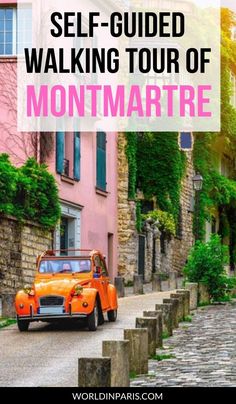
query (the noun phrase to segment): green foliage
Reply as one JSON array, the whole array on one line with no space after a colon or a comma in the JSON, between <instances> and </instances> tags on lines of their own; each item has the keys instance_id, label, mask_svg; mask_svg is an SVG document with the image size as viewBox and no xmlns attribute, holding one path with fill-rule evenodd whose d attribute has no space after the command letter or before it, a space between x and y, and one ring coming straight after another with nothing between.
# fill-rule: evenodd
<instances>
[{"instance_id":1,"label":"green foliage","mask_svg":"<svg viewBox=\"0 0 236 404\"><path fill-rule=\"evenodd\" d=\"M205 221L210 220L215 211L220 208L221 219L220 228L221 237L230 236L231 240L231 255L234 254L234 246L236 243L236 234L235 221L232 212L227 211L227 205L236 205L236 188L235 181L226 178L219 174L219 163L217 160L217 153L212 152L217 144L221 151L233 157L236 157L236 110L231 104L232 89L231 76L231 70L236 74L236 42L232 40L232 35L231 30L236 22L234 13L227 9L223 8L221 12L221 104L221 133L199 133L195 134L194 156L194 163L196 171L200 172L204 178L203 189L200 194L200 199L199 214L195 214L194 227L194 231L196 234L196 228L198 224L200 239L203 240L205 235ZM198 215L199 221L196 220Z\"/></svg>"},{"instance_id":2,"label":"green foliage","mask_svg":"<svg viewBox=\"0 0 236 404\"><path fill-rule=\"evenodd\" d=\"M192 316L188 315L189 316L185 316L182 320L184 322L192 322Z\"/></svg>"},{"instance_id":3,"label":"green foliage","mask_svg":"<svg viewBox=\"0 0 236 404\"><path fill-rule=\"evenodd\" d=\"M156 221L160 223L157 226L161 232L165 233L167 235L171 235L175 236L176 234L176 226L174 218L172 214L164 211L159 210L161 209L156 209L156 210L148 212L148 213L144 215L143 213L142 217L144 221L145 220L149 218L152 218L156 223Z\"/></svg>"},{"instance_id":4,"label":"green foliage","mask_svg":"<svg viewBox=\"0 0 236 404\"><path fill-rule=\"evenodd\" d=\"M201 282L207 286L210 296L213 301L217 300L223 297L228 293L231 283L230 278L227 277L225 271L224 266L228 261L228 248L221 243L221 238L217 235L212 235L212 236L209 242L205 243L198 241L192 249L188 258L188 261L184 269L184 272L189 282Z\"/></svg>"},{"instance_id":5,"label":"green foliage","mask_svg":"<svg viewBox=\"0 0 236 404\"><path fill-rule=\"evenodd\" d=\"M16 323L16 319L10 318L0 318L0 328L3 328Z\"/></svg>"},{"instance_id":6,"label":"green foliage","mask_svg":"<svg viewBox=\"0 0 236 404\"><path fill-rule=\"evenodd\" d=\"M164 331L162 334L162 339L166 339L170 337L168 332Z\"/></svg>"},{"instance_id":7,"label":"green foliage","mask_svg":"<svg viewBox=\"0 0 236 404\"><path fill-rule=\"evenodd\" d=\"M185 170L185 161L186 161L184 153L180 151L178 143L178 134L176 133L164 132L166 133L147 133L138 135L137 150L137 184L140 184L146 199L150 199L155 196L159 208L172 214L176 222L178 218L180 206L181 181Z\"/></svg>"},{"instance_id":8,"label":"green foliage","mask_svg":"<svg viewBox=\"0 0 236 404\"><path fill-rule=\"evenodd\" d=\"M135 379L137 377L137 373L135 371L131 371L129 374L129 378L131 379Z\"/></svg>"},{"instance_id":9,"label":"green foliage","mask_svg":"<svg viewBox=\"0 0 236 404\"><path fill-rule=\"evenodd\" d=\"M143 222L142 218L141 209L141 205L140 201L137 201L136 204L136 228L138 232L141 232L142 228L142 220Z\"/></svg>"},{"instance_id":10,"label":"green foliage","mask_svg":"<svg viewBox=\"0 0 236 404\"><path fill-rule=\"evenodd\" d=\"M1 154L0 157L0 213L13 214L14 212L14 206L13 202L15 195L16 190L16 186L18 175L16 168L12 166L12 165L7 154Z\"/></svg>"},{"instance_id":11,"label":"green foliage","mask_svg":"<svg viewBox=\"0 0 236 404\"><path fill-rule=\"evenodd\" d=\"M127 132L126 135L127 142L126 149L126 154L128 162L129 170L129 189L128 191L129 199L134 200L136 196L136 185L137 165L136 155L137 149L137 134L132 132Z\"/></svg>"},{"instance_id":12,"label":"green foliage","mask_svg":"<svg viewBox=\"0 0 236 404\"><path fill-rule=\"evenodd\" d=\"M176 358L176 356L172 354L156 354L152 356L152 359L155 360L159 361L171 359Z\"/></svg>"},{"instance_id":13,"label":"green foliage","mask_svg":"<svg viewBox=\"0 0 236 404\"><path fill-rule=\"evenodd\" d=\"M60 218L60 208L57 185L53 176L47 171L47 166L38 164L34 158L30 158L23 166L17 169L11 164L7 155L0 155L0 174L1 178L0 183L0 210L2 213L15 215L20 220L31 220L37 222L46 228L53 228Z\"/></svg>"}]
</instances>

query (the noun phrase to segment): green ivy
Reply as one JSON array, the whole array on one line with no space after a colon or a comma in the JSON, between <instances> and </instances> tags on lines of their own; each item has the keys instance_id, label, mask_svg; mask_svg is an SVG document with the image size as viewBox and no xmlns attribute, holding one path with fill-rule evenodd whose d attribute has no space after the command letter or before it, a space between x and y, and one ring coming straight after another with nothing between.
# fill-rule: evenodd
<instances>
[{"instance_id":1,"label":"green ivy","mask_svg":"<svg viewBox=\"0 0 236 404\"><path fill-rule=\"evenodd\" d=\"M126 137L127 141L126 152L129 168L129 198L134 200L136 196L136 187L140 188L143 192L146 199L156 198L157 204L160 210L168 212L173 215L175 222L177 222L179 213L180 205L181 182L185 169L186 161L185 154L179 149L178 138L178 133L171 133L167 132L159 133L139 133L127 132ZM140 228L140 222L137 227Z\"/></svg>"},{"instance_id":2,"label":"green ivy","mask_svg":"<svg viewBox=\"0 0 236 404\"><path fill-rule=\"evenodd\" d=\"M236 111L231 104L232 87L231 82L231 70L236 74L236 43L231 38L231 29L236 23L234 14L229 9L222 9L222 19L221 68L221 133L195 133L194 156L194 162L195 170L201 173L204 179L202 191L200 193L199 208L197 213L195 210L194 221L194 233L196 234L197 226L200 240L204 240L205 236L205 226L206 220L211 221L212 216L218 211L220 212L220 230L219 232L222 237L230 236L231 241L230 252L234 250L236 242L236 226L234 225L236 202L236 183L234 178L230 179L225 177L219 173L219 165L217 152L214 152L215 145L220 144L222 152L228 154L234 158L236 157Z\"/></svg>"},{"instance_id":3,"label":"green ivy","mask_svg":"<svg viewBox=\"0 0 236 404\"><path fill-rule=\"evenodd\" d=\"M185 155L179 148L178 139L178 133L162 132L164 133L147 133L138 135L137 150L137 184L141 184L141 189L143 190L145 198L148 199L155 197L159 210L166 211L172 214L177 223L180 206L181 181L185 170L185 164L186 160Z\"/></svg>"},{"instance_id":4,"label":"green ivy","mask_svg":"<svg viewBox=\"0 0 236 404\"><path fill-rule=\"evenodd\" d=\"M141 208L141 203L142 202L138 201L136 203L136 228L138 232L141 232L142 228L143 218L142 219Z\"/></svg>"},{"instance_id":5,"label":"green ivy","mask_svg":"<svg viewBox=\"0 0 236 404\"><path fill-rule=\"evenodd\" d=\"M128 195L130 200L135 200L136 196L136 186L137 166L136 154L137 152L137 134L132 132L127 132L126 135L127 142L126 149L126 154L128 162L129 170L129 186Z\"/></svg>"},{"instance_id":6,"label":"green ivy","mask_svg":"<svg viewBox=\"0 0 236 404\"><path fill-rule=\"evenodd\" d=\"M7 155L3 154L0 157L0 212L4 214L10 214L14 215L20 220L31 220L39 223L45 228L54 228L60 217L60 206L57 186L54 177L47 171L47 166L38 164L34 158L30 158L22 167L16 168L12 165Z\"/></svg>"}]
</instances>

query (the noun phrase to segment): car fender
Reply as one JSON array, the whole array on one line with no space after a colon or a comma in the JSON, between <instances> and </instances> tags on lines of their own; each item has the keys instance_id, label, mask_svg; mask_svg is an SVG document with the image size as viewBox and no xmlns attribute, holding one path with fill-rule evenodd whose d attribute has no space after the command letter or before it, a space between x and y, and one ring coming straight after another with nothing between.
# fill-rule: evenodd
<instances>
[{"instance_id":1,"label":"car fender","mask_svg":"<svg viewBox=\"0 0 236 404\"><path fill-rule=\"evenodd\" d=\"M75 312L83 312L86 314L90 314L94 309L95 304L98 293L97 289L93 288L84 288L82 294L79 296L74 296L71 301L71 307L72 313ZM84 305L82 304L86 302L89 305L86 307L82 306Z\"/></svg>"},{"instance_id":2,"label":"car fender","mask_svg":"<svg viewBox=\"0 0 236 404\"><path fill-rule=\"evenodd\" d=\"M22 290L21 290L16 294L15 303L15 307L17 315L20 316L30 315L31 313L31 306L32 308L32 313L36 313L36 306L35 301L33 296L30 296ZM20 307L20 305L23 305L23 307Z\"/></svg>"},{"instance_id":3,"label":"car fender","mask_svg":"<svg viewBox=\"0 0 236 404\"><path fill-rule=\"evenodd\" d=\"M116 289L114 285L109 283L108 286L108 295L109 305L111 310L116 310L118 307L117 293Z\"/></svg>"}]
</instances>

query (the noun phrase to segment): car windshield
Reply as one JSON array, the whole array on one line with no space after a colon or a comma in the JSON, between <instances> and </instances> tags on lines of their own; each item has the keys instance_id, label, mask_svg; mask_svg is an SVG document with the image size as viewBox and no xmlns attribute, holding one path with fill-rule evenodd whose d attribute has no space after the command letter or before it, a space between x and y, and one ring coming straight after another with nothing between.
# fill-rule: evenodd
<instances>
[{"instance_id":1,"label":"car windshield","mask_svg":"<svg viewBox=\"0 0 236 404\"><path fill-rule=\"evenodd\" d=\"M77 260L72 259L74 260L45 260L41 261L39 269L39 273L86 273L90 272L91 268L91 263L89 259L81 260L83 259Z\"/></svg>"}]
</instances>

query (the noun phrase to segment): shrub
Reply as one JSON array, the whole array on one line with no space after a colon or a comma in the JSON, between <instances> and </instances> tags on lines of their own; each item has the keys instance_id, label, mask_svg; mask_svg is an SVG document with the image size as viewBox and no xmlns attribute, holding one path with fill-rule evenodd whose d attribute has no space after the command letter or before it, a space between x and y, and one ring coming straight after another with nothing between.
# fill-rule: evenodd
<instances>
[{"instance_id":1,"label":"shrub","mask_svg":"<svg viewBox=\"0 0 236 404\"><path fill-rule=\"evenodd\" d=\"M201 282L206 285L207 285L211 300L215 301L224 298L228 293L234 282L233 280L226 275L224 266L228 261L228 247L222 245L220 237L217 235L212 235L209 242L205 243L198 241L192 249L188 258L188 261L184 269L184 272L189 282Z\"/></svg>"},{"instance_id":2,"label":"shrub","mask_svg":"<svg viewBox=\"0 0 236 404\"><path fill-rule=\"evenodd\" d=\"M176 227L174 217L172 214L165 211L159 210L161 209L157 209L152 211L151 211L144 215L142 215L143 219L145 220L149 218L151 218L155 221L159 221L158 227L161 232L165 233L169 236L173 235L174 237L176 233Z\"/></svg>"},{"instance_id":3,"label":"shrub","mask_svg":"<svg viewBox=\"0 0 236 404\"><path fill-rule=\"evenodd\" d=\"M60 218L60 208L57 185L53 176L47 171L47 166L43 164L41 165L33 158L28 159L22 167L16 169L10 162L8 155L2 154L0 157L0 212L6 214L13 214L20 220L31 220L37 222L47 229L54 227Z\"/></svg>"},{"instance_id":4,"label":"shrub","mask_svg":"<svg viewBox=\"0 0 236 404\"><path fill-rule=\"evenodd\" d=\"M58 196L58 190L53 176L49 173L45 164L39 165L34 158L30 158L19 170L19 177L17 185L17 197L16 201L17 207L17 211L26 219L37 221L46 228L54 227L60 216L60 206Z\"/></svg>"},{"instance_id":5,"label":"shrub","mask_svg":"<svg viewBox=\"0 0 236 404\"><path fill-rule=\"evenodd\" d=\"M18 175L17 174L17 170L11 163L7 154L1 154L0 157L0 213L13 214L14 212L14 206L13 201L15 197L16 189L16 184Z\"/></svg>"}]
</instances>

